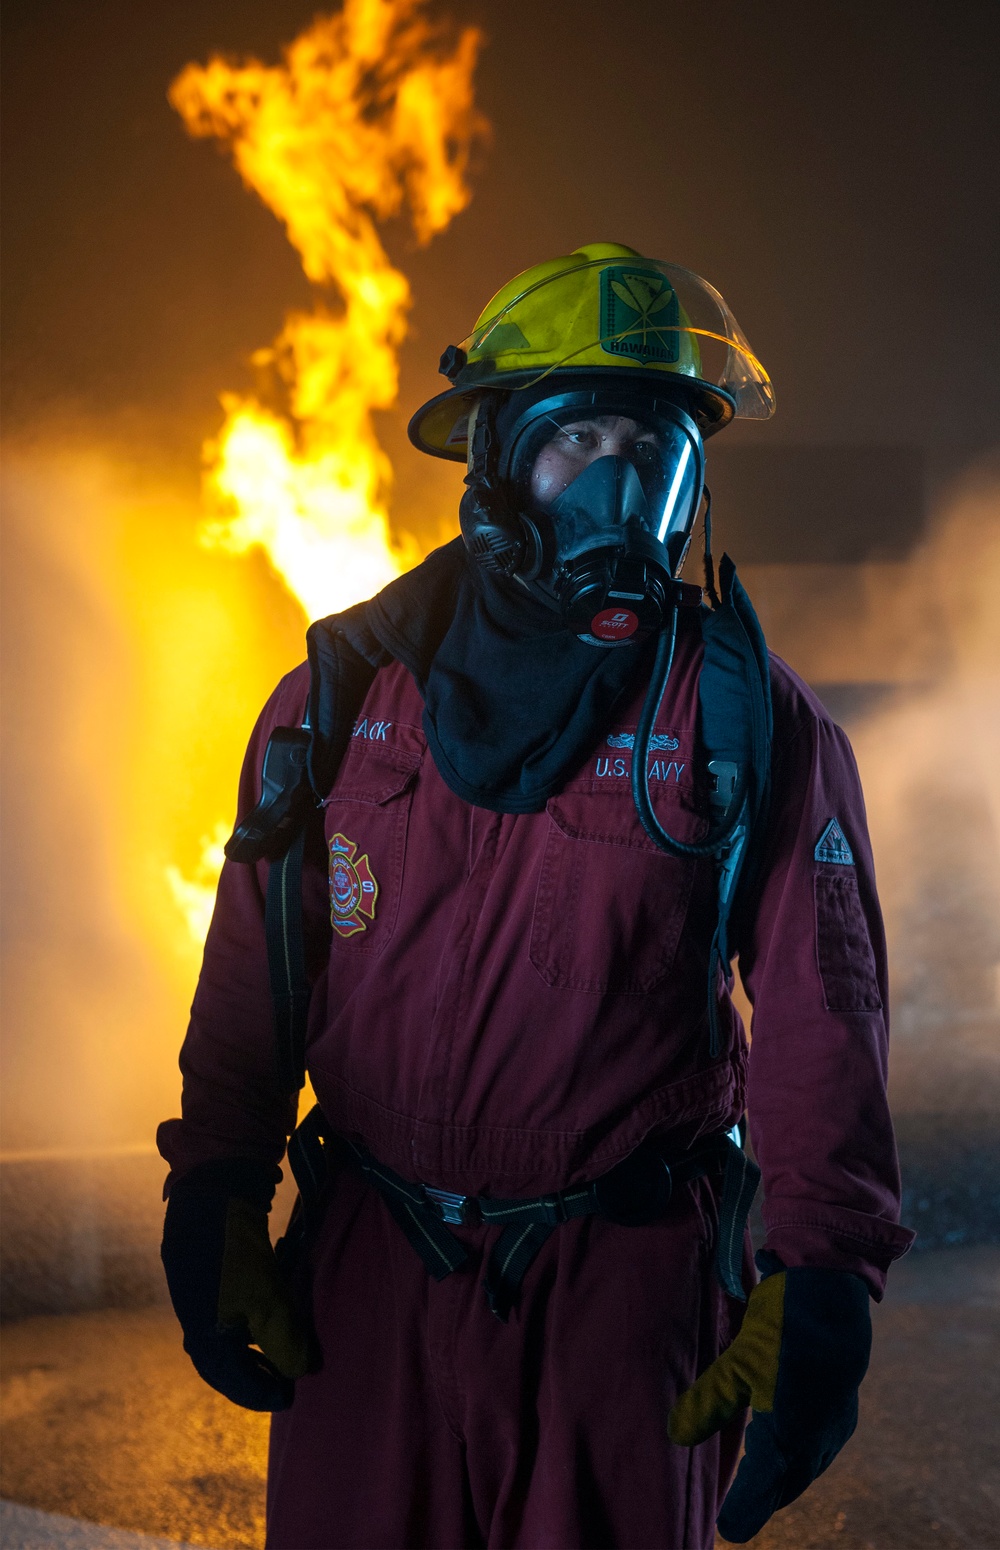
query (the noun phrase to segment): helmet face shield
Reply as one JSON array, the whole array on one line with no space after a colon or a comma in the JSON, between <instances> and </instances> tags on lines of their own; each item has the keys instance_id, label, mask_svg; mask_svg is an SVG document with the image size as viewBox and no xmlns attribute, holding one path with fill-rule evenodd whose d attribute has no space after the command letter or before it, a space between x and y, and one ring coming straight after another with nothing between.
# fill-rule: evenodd
<instances>
[{"instance_id":1,"label":"helmet face shield","mask_svg":"<svg viewBox=\"0 0 1000 1550\"><path fill-rule=\"evenodd\" d=\"M478 390L529 391L547 387L554 392L568 375L610 382L627 380L652 392L683 389L688 410L705 438L736 418L767 419L774 411L774 393L767 373L722 296L704 279L683 267L644 256L619 244L593 244L534 267L511 280L487 305L469 336L442 356L442 368L453 387L427 402L410 420L410 437L416 446L433 455L461 461L466 453L469 418Z\"/></svg>"},{"instance_id":2,"label":"helmet face shield","mask_svg":"<svg viewBox=\"0 0 1000 1550\"><path fill-rule=\"evenodd\" d=\"M774 398L770 380L722 296L706 280L679 265L637 257L612 264L604 257L556 267L548 275L530 271L510 283L491 303L461 347L472 369L480 361L521 377L525 387L555 371L599 369L640 370L690 379L691 388L721 392L731 403L736 417L766 419L774 412Z\"/></svg>"}]
</instances>

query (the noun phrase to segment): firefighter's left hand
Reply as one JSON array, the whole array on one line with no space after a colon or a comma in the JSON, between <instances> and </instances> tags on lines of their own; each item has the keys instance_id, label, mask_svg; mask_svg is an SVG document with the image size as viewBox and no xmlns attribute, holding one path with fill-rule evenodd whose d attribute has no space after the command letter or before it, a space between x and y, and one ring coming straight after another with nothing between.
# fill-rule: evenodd
<instances>
[{"instance_id":1,"label":"firefighter's left hand","mask_svg":"<svg viewBox=\"0 0 1000 1550\"><path fill-rule=\"evenodd\" d=\"M728 1541L742 1544L754 1536L776 1511L796 1499L833 1460L855 1430L858 1414L858 1389L867 1369L872 1340L866 1283L850 1272L829 1269L777 1268L752 1290L742 1326L733 1343L678 1400L668 1420L671 1440L687 1447L704 1441L748 1405L753 1408L744 1455L718 1518L719 1533Z\"/></svg>"}]
</instances>

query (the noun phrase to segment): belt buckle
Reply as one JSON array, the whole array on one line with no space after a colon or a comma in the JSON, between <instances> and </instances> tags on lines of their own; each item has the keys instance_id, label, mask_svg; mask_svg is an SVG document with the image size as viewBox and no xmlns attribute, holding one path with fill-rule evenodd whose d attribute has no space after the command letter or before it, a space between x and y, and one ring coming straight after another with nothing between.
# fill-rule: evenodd
<instances>
[{"instance_id":1,"label":"belt buckle","mask_svg":"<svg viewBox=\"0 0 1000 1550\"><path fill-rule=\"evenodd\" d=\"M445 1224L464 1225L467 1220L467 1210L468 1196L423 1185L424 1192L428 1199L438 1210Z\"/></svg>"}]
</instances>

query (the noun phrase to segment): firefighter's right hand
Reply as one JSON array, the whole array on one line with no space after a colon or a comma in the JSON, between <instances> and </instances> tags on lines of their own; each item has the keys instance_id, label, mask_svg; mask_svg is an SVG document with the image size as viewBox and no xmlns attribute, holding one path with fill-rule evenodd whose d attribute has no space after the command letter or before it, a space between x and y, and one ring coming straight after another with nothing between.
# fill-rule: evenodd
<instances>
[{"instance_id":1,"label":"firefighter's right hand","mask_svg":"<svg viewBox=\"0 0 1000 1550\"><path fill-rule=\"evenodd\" d=\"M312 1343L279 1270L269 1238L267 1220L276 1171L250 1158L206 1163L172 1183L168 1199L161 1253L172 1302L184 1333L184 1347L202 1378L234 1403L259 1412L288 1409L294 1397L294 1382L313 1366Z\"/></svg>"}]
</instances>

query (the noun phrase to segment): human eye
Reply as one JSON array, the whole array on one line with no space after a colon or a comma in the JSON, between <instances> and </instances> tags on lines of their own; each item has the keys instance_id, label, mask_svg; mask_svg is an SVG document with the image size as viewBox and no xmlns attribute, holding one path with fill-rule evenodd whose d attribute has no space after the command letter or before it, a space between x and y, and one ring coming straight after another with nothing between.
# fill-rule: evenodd
<instances>
[{"instance_id":1,"label":"human eye","mask_svg":"<svg viewBox=\"0 0 1000 1550\"><path fill-rule=\"evenodd\" d=\"M590 448L597 445L597 439L594 429L588 426L570 426L563 429L562 436L576 448Z\"/></svg>"}]
</instances>

